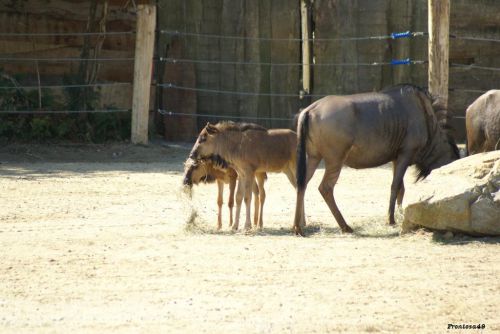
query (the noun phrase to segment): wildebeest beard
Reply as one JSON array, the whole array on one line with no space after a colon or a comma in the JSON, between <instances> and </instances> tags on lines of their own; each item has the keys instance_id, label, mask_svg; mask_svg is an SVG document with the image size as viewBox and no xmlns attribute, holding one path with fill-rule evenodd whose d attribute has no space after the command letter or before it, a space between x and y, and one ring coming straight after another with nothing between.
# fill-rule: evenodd
<instances>
[{"instance_id":1,"label":"wildebeest beard","mask_svg":"<svg viewBox=\"0 0 500 334\"><path fill-rule=\"evenodd\" d=\"M216 177L210 173L206 172L206 168L203 166L206 162L210 162L214 168L226 171L229 167L229 163L223 158L219 155L213 154L206 157L201 158L196 160L190 159L187 164L189 167L186 171L185 176L182 183L186 186L192 186L194 182L195 184L200 182L205 183L212 183L216 181ZM198 180L193 182L193 172L199 168L205 168L205 174L198 179Z\"/></svg>"},{"instance_id":2,"label":"wildebeest beard","mask_svg":"<svg viewBox=\"0 0 500 334\"><path fill-rule=\"evenodd\" d=\"M213 163L214 167L216 167L220 169L226 169L229 167L229 163L221 156L217 154L212 154L208 156L203 158L203 159L211 161Z\"/></svg>"},{"instance_id":3,"label":"wildebeest beard","mask_svg":"<svg viewBox=\"0 0 500 334\"><path fill-rule=\"evenodd\" d=\"M417 181L424 179L429 175L434 167L432 167L435 162L440 158L435 152L435 145L431 142L426 145L426 150L420 158L416 163L417 171L418 169L417 177ZM437 124L441 131L444 131L446 138L447 143L451 148L455 159L459 159L460 155L459 150L454 139L450 134L453 130L448 124L444 123Z\"/></svg>"}]
</instances>

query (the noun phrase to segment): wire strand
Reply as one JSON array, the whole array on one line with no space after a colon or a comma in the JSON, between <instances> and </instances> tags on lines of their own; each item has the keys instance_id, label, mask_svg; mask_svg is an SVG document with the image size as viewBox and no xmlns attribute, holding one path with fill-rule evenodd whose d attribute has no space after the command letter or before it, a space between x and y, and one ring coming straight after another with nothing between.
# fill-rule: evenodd
<instances>
[{"instance_id":1,"label":"wire strand","mask_svg":"<svg viewBox=\"0 0 500 334\"><path fill-rule=\"evenodd\" d=\"M191 117L197 118L200 117L207 118L222 119L229 120L227 119L248 120L258 120L281 121L291 121L295 119L293 118L270 117L248 116L224 115L202 114L179 113L165 110L163 109L158 109L157 112L164 116L169 116L176 117L174 116ZM465 116L452 116L452 118L461 119L465 119Z\"/></svg>"},{"instance_id":2,"label":"wire strand","mask_svg":"<svg viewBox=\"0 0 500 334\"><path fill-rule=\"evenodd\" d=\"M188 91L194 91L210 93L218 93L231 95L252 96L261 96L284 97L294 97L298 98L305 97L319 97L319 96L323 97L325 95L318 95L306 94L302 95L298 93L297 94L283 93L261 93L249 92L235 91L221 90L198 88L188 87L176 85L171 83L165 84L158 84L157 86L164 88L171 89L183 90Z\"/></svg>"},{"instance_id":3,"label":"wire strand","mask_svg":"<svg viewBox=\"0 0 500 334\"><path fill-rule=\"evenodd\" d=\"M221 119L239 119L256 120L260 120L283 121L290 121L294 119L292 118L270 117L248 116L226 115L219 115L201 114L197 114L181 113L173 112L161 109L156 110L161 114L165 116L182 116L197 117L201 117Z\"/></svg>"},{"instance_id":4,"label":"wire strand","mask_svg":"<svg viewBox=\"0 0 500 334\"><path fill-rule=\"evenodd\" d=\"M105 32L54 32L32 33L33 32L14 33L0 32L0 37L41 37L64 36L88 36L111 35L130 35L135 34L135 31L109 31Z\"/></svg>"},{"instance_id":5,"label":"wire strand","mask_svg":"<svg viewBox=\"0 0 500 334\"><path fill-rule=\"evenodd\" d=\"M467 69L476 69L481 70L496 71L500 71L500 68L490 67L480 66L472 64L471 65L463 64L452 63L450 66L455 67Z\"/></svg>"},{"instance_id":6,"label":"wire strand","mask_svg":"<svg viewBox=\"0 0 500 334\"><path fill-rule=\"evenodd\" d=\"M404 37L414 37L425 36L428 34L424 32L415 32L393 33L389 35L370 36L352 37L328 38L310 38L306 39L298 38L283 38L261 37L233 36L228 35L210 34L176 31L178 30L159 30L161 34L185 36L190 37L215 38L224 39L242 40L265 41L284 41L295 42L308 41L317 42L340 41L351 41L374 40L379 40L396 39Z\"/></svg>"},{"instance_id":7,"label":"wire strand","mask_svg":"<svg viewBox=\"0 0 500 334\"><path fill-rule=\"evenodd\" d=\"M103 109L101 110L0 110L0 114L66 114L87 113L110 113L129 112L132 110L128 109Z\"/></svg>"},{"instance_id":8,"label":"wire strand","mask_svg":"<svg viewBox=\"0 0 500 334\"><path fill-rule=\"evenodd\" d=\"M127 82L118 82L114 83L103 83L85 84L63 85L49 85L17 86L0 86L0 90L17 89L36 89L40 88L44 89L55 88L72 88L93 87L116 86L120 86L131 85L131 83Z\"/></svg>"},{"instance_id":9,"label":"wire strand","mask_svg":"<svg viewBox=\"0 0 500 334\"><path fill-rule=\"evenodd\" d=\"M174 64L179 63L209 64L234 65L245 65L268 66L302 66L305 64L299 63L281 63L259 62L242 62L234 61L212 60L181 59L160 57L158 61L165 62ZM312 63L308 66L319 67L340 67L363 66L386 66L390 65L417 64L427 64L428 61L422 60L416 60L406 59L401 63L396 63L399 61L395 60L388 62L382 62L360 63Z\"/></svg>"},{"instance_id":10,"label":"wire strand","mask_svg":"<svg viewBox=\"0 0 500 334\"><path fill-rule=\"evenodd\" d=\"M484 93L488 90L469 89L455 88L449 88L449 91L452 92L462 92L479 93Z\"/></svg>"},{"instance_id":11,"label":"wire strand","mask_svg":"<svg viewBox=\"0 0 500 334\"><path fill-rule=\"evenodd\" d=\"M494 42L500 42L500 39L490 38L478 37L466 36L462 36L450 35L451 38L461 40L477 41Z\"/></svg>"},{"instance_id":12,"label":"wire strand","mask_svg":"<svg viewBox=\"0 0 500 334\"><path fill-rule=\"evenodd\" d=\"M71 61L132 61L136 58L35 58L13 57L2 57L4 58L0 58L0 62L19 62L26 61L26 62L30 61L53 62L66 61L70 62Z\"/></svg>"}]
</instances>

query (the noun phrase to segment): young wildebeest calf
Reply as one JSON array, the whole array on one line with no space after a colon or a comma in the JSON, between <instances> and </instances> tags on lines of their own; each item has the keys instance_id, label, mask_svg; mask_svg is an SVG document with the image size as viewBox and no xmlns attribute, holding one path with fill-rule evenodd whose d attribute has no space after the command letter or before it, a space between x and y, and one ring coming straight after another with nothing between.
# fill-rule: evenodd
<instances>
[{"instance_id":1,"label":"young wildebeest calf","mask_svg":"<svg viewBox=\"0 0 500 334\"><path fill-rule=\"evenodd\" d=\"M490 90L478 98L467 108L466 113L467 150L468 154L472 154L500 149L500 90Z\"/></svg>"},{"instance_id":2,"label":"young wildebeest calf","mask_svg":"<svg viewBox=\"0 0 500 334\"><path fill-rule=\"evenodd\" d=\"M266 172L282 172L286 174L293 186L295 186L296 145L297 141L295 132L287 129L267 129L258 125L246 123L221 122L215 125L208 123L200 133L190 155L191 160L205 159L211 156L219 156L233 168L237 171L239 179L236 200L237 204L235 222L232 230L238 230L240 210L238 204L245 198L246 213L245 229L251 229L250 216L250 209L252 182L257 176L260 197L259 228L263 228L263 207L266 195L263 186L263 182L259 182L259 175Z\"/></svg>"},{"instance_id":3,"label":"young wildebeest calf","mask_svg":"<svg viewBox=\"0 0 500 334\"><path fill-rule=\"evenodd\" d=\"M404 190L403 177L409 165L416 164L419 171L419 178L424 178L434 169L459 158L458 149L453 140L440 126L433 111L429 95L419 88L408 85L402 85L377 93L370 93L342 96L328 96L317 101L301 112L298 125L297 172L297 197L294 227L296 233L302 235L301 222L304 216L304 196L307 184L322 159L325 161L325 171L319 190L343 232L353 232L346 223L334 199L333 191L343 165L355 168L366 168L378 166L393 161L393 177L389 207L389 223L394 224L394 212L396 197L402 200Z\"/></svg>"},{"instance_id":4,"label":"young wildebeest calf","mask_svg":"<svg viewBox=\"0 0 500 334\"><path fill-rule=\"evenodd\" d=\"M218 213L217 228L221 230L222 224L222 214L223 194L224 184L229 184L229 191L228 204L230 215L229 227L233 226L233 218L234 196L237 178L237 174L234 169L224 164L224 162L213 158L212 159L200 160L196 160L188 159L185 164L185 170L183 180L183 185L186 186L191 187L200 183L210 183L217 182L218 190L217 204L218 206ZM254 225L257 225L258 221L259 203L259 192L257 183L254 181L252 190L255 197ZM268 177L264 174L264 180Z\"/></svg>"}]
</instances>

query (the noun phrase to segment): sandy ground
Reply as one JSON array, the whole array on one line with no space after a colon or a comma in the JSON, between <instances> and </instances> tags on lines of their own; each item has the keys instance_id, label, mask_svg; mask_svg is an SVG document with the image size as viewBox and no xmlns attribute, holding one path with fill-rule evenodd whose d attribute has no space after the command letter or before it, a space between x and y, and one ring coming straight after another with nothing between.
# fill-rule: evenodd
<instances>
[{"instance_id":1,"label":"sandy ground","mask_svg":"<svg viewBox=\"0 0 500 334\"><path fill-rule=\"evenodd\" d=\"M109 146L10 146L0 149L0 331L15 333L52 332L275 333L380 332L429 333L447 332L448 324L485 324L484 331L449 331L459 333L500 331L500 240L496 238L473 238L457 236L449 240L438 234L422 231L399 237L398 229L385 225L391 172L388 166L367 170L343 169L336 192L340 208L355 231L354 235L342 235L317 190L323 171L317 170L306 195L306 212L309 225L306 238L295 237L290 232L295 202L293 190L284 175L269 175L264 230L258 233L228 232L226 209L223 231L216 231L215 185L196 187L191 202L180 189L182 162L188 151L183 147L163 145L136 147L116 144ZM186 224L193 211L199 215L193 223Z\"/></svg>"}]
</instances>

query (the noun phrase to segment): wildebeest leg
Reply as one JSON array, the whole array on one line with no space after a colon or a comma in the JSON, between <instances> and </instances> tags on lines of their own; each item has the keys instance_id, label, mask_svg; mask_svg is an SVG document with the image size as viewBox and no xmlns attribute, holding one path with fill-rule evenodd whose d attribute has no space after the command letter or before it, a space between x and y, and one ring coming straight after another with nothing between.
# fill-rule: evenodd
<instances>
[{"instance_id":1,"label":"wildebeest leg","mask_svg":"<svg viewBox=\"0 0 500 334\"><path fill-rule=\"evenodd\" d=\"M402 205L402 203L405 191L404 182L404 180L401 181L401 186L398 192L397 197L397 203L398 205ZM393 162L392 160L393 172L393 179L396 171L396 165L397 163L395 159Z\"/></svg>"},{"instance_id":2,"label":"wildebeest leg","mask_svg":"<svg viewBox=\"0 0 500 334\"><path fill-rule=\"evenodd\" d=\"M293 166L287 166L283 171L294 188L296 188L297 183L296 176L295 167Z\"/></svg>"},{"instance_id":3,"label":"wildebeest leg","mask_svg":"<svg viewBox=\"0 0 500 334\"><path fill-rule=\"evenodd\" d=\"M297 187L296 173L292 166L289 166L288 168L283 171L294 188L296 189ZM302 216L301 223L301 227L305 227L306 226L305 213L303 209L302 211ZM306 183L310 180L306 178ZM313 168L315 169L317 166Z\"/></svg>"},{"instance_id":4,"label":"wildebeest leg","mask_svg":"<svg viewBox=\"0 0 500 334\"><path fill-rule=\"evenodd\" d=\"M319 187L320 192L335 218L339 226L343 232L352 233L353 231L351 227L347 225L345 220L339 210L334 198L334 188L337 181L339 177L342 167L342 163L343 159L340 159L334 162L330 161L325 161L325 173L322 181Z\"/></svg>"},{"instance_id":5,"label":"wildebeest leg","mask_svg":"<svg viewBox=\"0 0 500 334\"><path fill-rule=\"evenodd\" d=\"M235 220L233 225L232 226L232 230L234 231L238 230L240 214L242 202L244 195L245 190L244 188L243 179L240 177L238 180L237 188L236 193L236 207Z\"/></svg>"},{"instance_id":6,"label":"wildebeest leg","mask_svg":"<svg viewBox=\"0 0 500 334\"><path fill-rule=\"evenodd\" d=\"M217 228L217 229L221 229L222 225L222 215L223 195L223 191L224 185L223 181L219 180L217 180L218 192L217 202L218 208Z\"/></svg>"},{"instance_id":7,"label":"wildebeest leg","mask_svg":"<svg viewBox=\"0 0 500 334\"><path fill-rule=\"evenodd\" d=\"M251 219L251 208L252 190L252 186L255 181L255 177L254 173L249 173L242 178L242 180L244 183L244 198L246 209L246 211L245 230L249 230L252 228Z\"/></svg>"},{"instance_id":8,"label":"wildebeest leg","mask_svg":"<svg viewBox=\"0 0 500 334\"><path fill-rule=\"evenodd\" d=\"M391 191L389 207L389 225L395 225L394 213L397 194L400 190L403 184L404 175L409 165L411 158L410 153L405 155L401 155L397 158L396 163L394 169L394 173L392 182L391 187Z\"/></svg>"},{"instance_id":9,"label":"wildebeest leg","mask_svg":"<svg viewBox=\"0 0 500 334\"><path fill-rule=\"evenodd\" d=\"M294 222L294 229L295 233L303 236L302 228L301 227L305 225L305 217L304 200L306 188L308 183L312 177L322 158L323 157L308 156L306 170L306 176L303 190L297 187L297 195L295 215Z\"/></svg>"},{"instance_id":10,"label":"wildebeest leg","mask_svg":"<svg viewBox=\"0 0 500 334\"><path fill-rule=\"evenodd\" d=\"M485 137L484 133L482 129L476 129L476 132L472 129L467 129L467 151L469 155L470 155L482 152L484 148L485 141Z\"/></svg>"},{"instance_id":11,"label":"wildebeest leg","mask_svg":"<svg viewBox=\"0 0 500 334\"><path fill-rule=\"evenodd\" d=\"M253 222L255 227L259 226L258 225L259 213L259 189L258 185L256 181L254 181L252 187L252 191L254 199L254 218Z\"/></svg>"},{"instance_id":12,"label":"wildebeest leg","mask_svg":"<svg viewBox=\"0 0 500 334\"><path fill-rule=\"evenodd\" d=\"M234 199L235 195L236 183L237 178L235 177L231 177L229 181L229 194L228 205L230 213L230 217L229 224L230 228L233 224L233 215Z\"/></svg>"},{"instance_id":13,"label":"wildebeest leg","mask_svg":"<svg viewBox=\"0 0 500 334\"><path fill-rule=\"evenodd\" d=\"M264 187L265 177L266 173L260 173L256 174L258 189L258 197L260 206L259 210L258 223L259 230L263 228L263 210L264 204L266 197L266 195ZM257 198L256 197L255 202L257 202Z\"/></svg>"}]
</instances>

